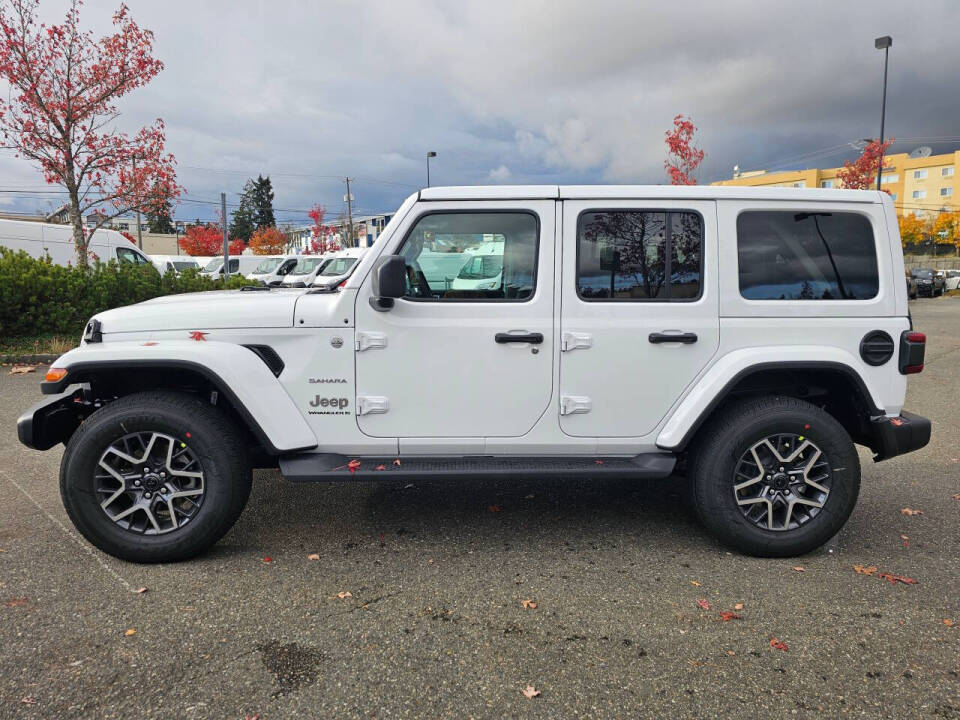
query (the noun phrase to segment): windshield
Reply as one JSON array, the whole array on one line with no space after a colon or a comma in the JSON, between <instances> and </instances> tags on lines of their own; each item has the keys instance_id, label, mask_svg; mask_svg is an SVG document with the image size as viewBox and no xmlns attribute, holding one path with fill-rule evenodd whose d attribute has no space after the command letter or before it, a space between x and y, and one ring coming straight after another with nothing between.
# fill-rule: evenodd
<instances>
[{"instance_id":1,"label":"windshield","mask_svg":"<svg viewBox=\"0 0 960 720\"><path fill-rule=\"evenodd\" d=\"M188 269L197 269L197 263L190 261L173 261L173 265L176 270L180 271Z\"/></svg>"},{"instance_id":2,"label":"windshield","mask_svg":"<svg viewBox=\"0 0 960 720\"><path fill-rule=\"evenodd\" d=\"M259 264L254 271L254 274L264 274L272 272L283 260L280 258L268 258Z\"/></svg>"},{"instance_id":3,"label":"windshield","mask_svg":"<svg viewBox=\"0 0 960 720\"><path fill-rule=\"evenodd\" d=\"M344 274L356 263L357 258L344 257L339 258L335 258L328 263L319 274L319 276L328 277L338 276Z\"/></svg>"},{"instance_id":4,"label":"windshield","mask_svg":"<svg viewBox=\"0 0 960 720\"><path fill-rule=\"evenodd\" d=\"M933 271L928 269L915 269L911 271L911 275L917 278L930 279L933 275Z\"/></svg>"},{"instance_id":5,"label":"windshield","mask_svg":"<svg viewBox=\"0 0 960 720\"><path fill-rule=\"evenodd\" d=\"M492 279L499 277L503 267L503 255L482 255L470 258L462 267L457 277L460 279L479 280Z\"/></svg>"},{"instance_id":6,"label":"windshield","mask_svg":"<svg viewBox=\"0 0 960 720\"><path fill-rule=\"evenodd\" d=\"M301 258L297 263L296 268L289 273L291 275L303 275L311 273L324 258L319 257L315 257L311 258Z\"/></svg>"},{"instance_id":7,"label":"windshield","mask_svg":"<svg viewBox=\"0 0 960 720\"><path fill-rule=\"evenodd\" d=\"M208 263L204 268L204 272L214 272L221 268L223 262L222 258L214 258L208 262Z\"/></svg>"}]
</instances>

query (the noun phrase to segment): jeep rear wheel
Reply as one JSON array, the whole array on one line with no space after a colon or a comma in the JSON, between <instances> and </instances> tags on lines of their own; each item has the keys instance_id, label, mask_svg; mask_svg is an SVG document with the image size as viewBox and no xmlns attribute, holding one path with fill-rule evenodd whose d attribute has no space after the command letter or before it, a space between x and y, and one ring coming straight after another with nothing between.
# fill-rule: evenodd
<instances>
[{"instance_id":1,"label":"jeep rear wheel","mask_svg":"<svg viewBox=\"0 0 960 720\"><path fill-rule=\"evenodd\" d=\"M60 478L61 494L66 510L78 530L94 545L116 557L137 562L160 562L186 559L206 550L228 531L244 508L251 486L251 468L236 427L221 411L191 395L163 391L138 393L113 401L89 417L70 439L62 460Z\"/></svg>"},{"instance_id":2,"label":"jeep rear wheel","mask_svg":"<svg viewBox=\"0 0 960 720\"><path fill-rule=\"evenodd\" d=\"M701 430L693 454L691 473L695 509L702 522L722 542L746 554L769 557L787 557L807 553L829 540L844 524L854 508L859 493L860 467L856 449L845 429L831 415L809 403L790 397L767 396L743 401L726 409Z\"/></svg>"}]
</instances>

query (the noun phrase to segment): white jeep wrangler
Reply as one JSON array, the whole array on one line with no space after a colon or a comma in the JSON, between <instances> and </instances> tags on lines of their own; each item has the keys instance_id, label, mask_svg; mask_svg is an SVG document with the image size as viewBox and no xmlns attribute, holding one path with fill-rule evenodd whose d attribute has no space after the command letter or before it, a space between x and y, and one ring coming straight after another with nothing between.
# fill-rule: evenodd
<instances>
[{"instance_id":1,"label":"white jeep wrangler","mask_svg":"<svg viewBox=\"0 0 960 720\"><path fill-rule=\"evenodd\" d=\"M408 198L350 277L336 289L291 291L258 289L165 297L99 314L88 323L81 346L56 360L41 387L51 397L19 418L19 437L29 448L46 449L65 442L59 483L67 512L84 537L109 554L141 562L178 560L200 553L226 534L248 501L252 467L276 467L291 481L485 475L522 476L622 476L655 480L686 473L698 515L717 538L745 554L788 557L815 549L840 530L856 503L862 473L854 442L869 447L878 461L923 447L930 439L930 421L903 411L907 375L922 370L926 338L911 327L895 209L889 195L863 191L644 186L431 187ZM484 260L468 288L453 281L481 247Z\"/></svg>"}]
</instances>

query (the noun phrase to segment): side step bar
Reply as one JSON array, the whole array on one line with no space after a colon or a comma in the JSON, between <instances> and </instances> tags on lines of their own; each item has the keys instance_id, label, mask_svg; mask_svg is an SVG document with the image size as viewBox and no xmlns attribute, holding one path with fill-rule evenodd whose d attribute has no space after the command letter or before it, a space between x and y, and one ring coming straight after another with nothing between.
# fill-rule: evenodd
<instances>
[{"instance_id":1,"label":"side step bar","mask_svg":"<svg viewBox=\"0 0 960 720\"><path fill-rule=\"evenodd\" d=\"M628 457L550 457L428 456L396 458L367 457L363 456L352 458L343 455L322 453L301 453L280 457L279 464L281 472L288 481L305 482L383 479L390 478L442 478L487 477L566 478L604 476L629 477L640 479L662 479L670 476L676 463L676 457L668 453L651 453Z\"/></svg>"}]
</instances>

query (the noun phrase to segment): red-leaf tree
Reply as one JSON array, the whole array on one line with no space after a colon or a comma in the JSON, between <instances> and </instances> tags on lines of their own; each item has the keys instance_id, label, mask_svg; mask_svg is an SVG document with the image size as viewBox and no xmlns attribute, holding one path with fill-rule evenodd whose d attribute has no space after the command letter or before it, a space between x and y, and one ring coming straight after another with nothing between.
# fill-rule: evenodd
<instances>
[{"instance_id":1,"label":"red-leaf tree","mask_svg":"<svg viewBox=\"0 0 960 720\"><path fill-rule=\"evenodd\" d=\"M164 66L152 56L153 32L138 27L123 4L113 17L115 33L99 38L79 27L80 0L72 0L62 24L47 26L36 19L39 0L6 0L0 7L0 76L10 84L9 98L0 102L0 128L7 148L38 164L47 183L63 185L69 197L69 214L80 264L87 265L87 241L94 231L111 218L134 209L149 211L179 197L181 189L176 181L173 156L165 151L165 129L161 119L130 136L116 129L115 122L119 115L114 104L119 98L151 81ZM93 208L100 210L98 222L85 234L83 216Z\"/></svg>"},{"instance_id":2,"label":"red-leaf tree","mask_svg":"<svg viewBox=\"0 0 960 720\"><path fill-rule=\"evenodd\" d=\"M321 205L317 204L308 211L308 215L314 224L311 230L311 238L309 252L312 254L323 254L339 250L340 246L334 237L337 229L332 226L323 224L326 211Z\"/></svg>"},{"instance_id":3,"label":"red-leaf tree","mask_svg":"<svg viewBox=\"0 0 960 720\"><path fill-rule=\"evenodd\" d=\"M869 189L874 188L882 156L895 139L891 138L882 144L877 140L870 141L864 148L860 156L854 161L846 161L843 168L838 171L838 177L844 189Z\"/></svg>"},{"instance_id":4,"label":"red-leaf tree","mask_svg":"<svg viewBox=\"0 0 960 720\"><path fill-rule=\"evenodd\" d=\"M258 229L252 234L249 243L249 247L254 255L276 255L285 253L287 246L287 239L283 232L274 226L266 226Z\"/></svg>"},{"instance_id":5,"label":"red-leaf tree","mask_svg":"<svg viewBox=\"0 0 960 720\"><path fill-rule=\"evenodd\" d=\"M672 185L696 185L695 173L705 157L705 152L694 143L694 136L697 130L690 118L678 113L673 120L673 129L665 132L667 151L667 157L664 164Z\"/></svg>"},{"instance_id":6,"label":"red-leaf tree","mask_svg":"<svg viewBox=\"0 0 960 720\"><path fill-rule=\"evenodd\" d=\"M223 232L220 226L209 225L193 225L187 228L185 235L179 239L179 246L187 254L193 256L215 256L223 254ZM229 251L231 255L238 255L244 251L244 244L242 239L229 240Z\"/></svg>"}]
</instances>

